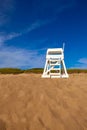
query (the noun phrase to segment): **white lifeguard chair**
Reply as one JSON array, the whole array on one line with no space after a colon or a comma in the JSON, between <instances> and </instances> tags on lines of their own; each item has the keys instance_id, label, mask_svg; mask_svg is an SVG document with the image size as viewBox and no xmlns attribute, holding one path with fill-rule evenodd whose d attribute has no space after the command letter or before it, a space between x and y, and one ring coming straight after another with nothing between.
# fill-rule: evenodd
<instances>
[{"instance_id":1,"label":"white lifeguard chair","mask_svg":"<svg viewBox=\"0 0 87 130\"><path fill-rule=\"evenodd\" d=\"M59 48L49 49L47 51L46 57L46 61L43 74L42 73L42 78L68 78L69 76L67 72L66 67L64 61L64 46L63 44L63 48Z\"/></svg>"}]
</instances>

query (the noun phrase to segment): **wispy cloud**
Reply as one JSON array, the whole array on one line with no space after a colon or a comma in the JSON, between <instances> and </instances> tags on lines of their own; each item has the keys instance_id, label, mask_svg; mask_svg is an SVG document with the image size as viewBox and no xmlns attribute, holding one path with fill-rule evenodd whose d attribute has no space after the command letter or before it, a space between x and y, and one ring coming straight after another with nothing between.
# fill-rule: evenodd
<instances>
[{"instance_id":1,"label":"wispy cloud","mask_svg":"<svg viewBox=\"0 0 87 130\"><path fill-rule=\"evenodd\" d=\"M42 20L44 21L39 20L35 22L30 25L24 29L20 32L12 32L8 34L4 32L0 32L0 45L4 44L6 41L11 40L15 38L23 35L24 34L29 33L34 30L40 28L40 27L45 25L46 24L50 22L49 20Z\"/></svg>"},{"instance_id":2,"label":"wispy cloud","mask_svg":"<svg viewBox=\"0 0 87 130\"><path fill-rule=\"evenodd\" d=\"M35 1L37 0L32 0L34 1L33 4L33 8L35 9L33 13L35 13L37 16L40 15L40 17L44 18L49 17L47 18L52 17L54 17L58 14L66 10L67 9L68 9L74 6L76 2L76 0L64 0L66 1L62 0L40 0L42 1L39 0ZM44 17L44 12L46 12L45 16Z\"/></svg>"},{"instance_id":3,"label":"wispy cloud","mask_svg":"<svg viewBox=\"0 0 87 130\"><path fill-rule=\"evenodd\" d=\"M87 58L80 58L78 61L78 66L79 68L83 68L83 69L87 68Z\"/></svg>"},{"instance_id":4,"label":"wispy cloud","mask_svg":"<svg viewBox=\"0 0 87 130\"><path fill-rule=\"evenodd\" d=\"M13 32L9 34L7 34L3 32L0 33L0 67L11 67L26 68L39 67L43 67L45 58L45 56L43 52L46 51L46 48L43 48L35 50L30 50L24 49L20 47L21 48L17 48L11 45L10 47L6 46L5 42L9 41L7 40L12 40L12 39L20 36L28 32L23 31L25 32L19 33L13 33ZM46 41L46 39L44 40L41 39L41 42L40 40L36 42L40 42L42 43ZM34 30L37 26L34 28L33 28ZM44 57L44 61L43 59ZM32 29L31 30L32 32ZM30 30L29 31L30 33Z\"/></svg>"},{"instance_id":5,"label":"wispy cloud","mask_svg":"<svg viewBox=\"0 0 87 130\"><path fill-rule=\"evenodd\" d=\"M54 20L37 20L31 24L26 28L22 31L22 34L30 32L43 26L53 21Z\"/></svg>"},{"instance_id":6,"label":"wispy cloud","mask_svg":"<svg viewBox=\"0 0 87 130\"><path fill-rule=\"evenodd\" d=\"M43 50L33 50L35 51L23 49L19 48L18 49L13 47L5 47L5 46L1 48L0 53L0 67L11 67L26 68L39 67L43 67L45 58L45 55L43 54L41 54L38 52ZM43 59L44 57L44 61Z\"/></svg>"},{"instance_id":7,"label":"wispy cloud","mask_svg":"<svg viewBox=\"0 0 87 130\"><path fill-rule=\"evenodd\" d=\"M87 69L87 58L79 58L81 59L77 60L76 64L72 67L70 68L76 68Z\"/></svg>"},{"instance_id":8,"label":"wispy cloud","mask_svg":"<svg viewBox=\"0 0 87 130\"><path fill-rule=\"evenodd\" d=\"M9 17L14 9L14 0L2 0L4 1L0 0L0 26L1 26L7 23L9 19Z\"/></svg>"},{"instance_id":9,"label":"wispy cloud","mask_svg":"<svg viewBox=\"0 0 87 130\"><path fill-rule=\"evenodd\" d=\"M87 66L87 58L82 58L77 61L82 64L86 64Z\"/></svg>"},{"instance_id":10,"label":"wispy cloud","mask_svg":"<svg viewBox=\"0 0 87 130\"><path fill-rule=\"evenodd\" d=\"M57 13L60 13L66 10L67 9L68 9L74 6L76 2L75 0L67 0L67 2L65 2L62 4L60 4L60 5L56 10Z\"/></svg>"},{"instance_id":11,"label":"wispy cloud","mask_svg":"<svg viewBox=\"0 0 87 130\"><path fill-rule=\"evenodd\" d=\"M64 10L69 8L73 6L74 5L76 0L66 0L64 3L64 0L50 0L52 1L48 0L40 0L42 1L38 0L32 0L32 6L31 13L33 18L35 15L35 21L36 19L37 21L36 16L42 19L49 19L49 16L51 16L50 18L56 17L55 16L55 14L57 14L64 11ZM9 18L13 11L16 7L15 0L0 0L0 26L3 25L9 21ZM37 26L39 27L41 23L42 26L42 23L38 22L34 24L32 24L31 28L28 29L30 30L36 28ZM47 13L44 13L45 12Z\"/></svg>"},{"instance_id":12,"label":"wispy cloud","mask_svg":"<svg viewBox=\"0 0 87 130\"><path fill-rule=\"evenodd\" d=\"M14 38L19 37L17 36L23 35L21 33L17 33L11 32L13 33L7 34L4 33L0 34L0 46L4 44L6 41L11 40Z\"/></svg>"}]
</instances>

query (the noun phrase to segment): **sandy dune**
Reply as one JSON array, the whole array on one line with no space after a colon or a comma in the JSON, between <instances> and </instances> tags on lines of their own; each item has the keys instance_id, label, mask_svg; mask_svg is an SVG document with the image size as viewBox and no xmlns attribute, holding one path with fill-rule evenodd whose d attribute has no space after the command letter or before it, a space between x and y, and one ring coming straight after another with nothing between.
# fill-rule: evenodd
<instances>
[{"instance_id":1,"label":"sandy dune","mask_svg":"<svg viewBox=\"0 0 87 130\"><path fill-rule=\"evenodd\" d=\"M0 130L87 130L87 74L72 74L69 79L41 79L41 75L37 74L22 74L18 75L0 75Z\"/></svg>"}]
</instances>

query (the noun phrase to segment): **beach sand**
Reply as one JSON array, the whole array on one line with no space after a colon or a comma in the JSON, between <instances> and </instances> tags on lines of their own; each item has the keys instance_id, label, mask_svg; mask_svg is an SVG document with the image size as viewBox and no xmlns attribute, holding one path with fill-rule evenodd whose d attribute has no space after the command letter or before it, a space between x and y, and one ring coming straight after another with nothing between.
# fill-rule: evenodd
<instances>
[{"instance_id":1,"label":"beach sand","mask_svg":"<svg viewBox=\"0 0 87 130\"><path fill-rule=\"evenodd\" d=\"M68 79L42 79L40 74L20 74L18 75L0 75L0 130L87 130L87 74L70 74Z\"/></svg>"}]
</instances>

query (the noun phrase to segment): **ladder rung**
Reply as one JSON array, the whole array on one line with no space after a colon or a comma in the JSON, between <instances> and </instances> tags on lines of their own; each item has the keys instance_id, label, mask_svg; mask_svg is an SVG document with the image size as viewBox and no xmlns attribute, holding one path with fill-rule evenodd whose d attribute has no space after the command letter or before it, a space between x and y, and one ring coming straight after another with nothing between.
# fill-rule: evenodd
<instances>
[{"instance_id":1,"label":"ladder rung","mask_svg":"<svg viewBox=\"0 0 87 130\"><path fill-rule=\"evenodd\" d=\"M59 59L49 59L49 61L62 61Z\"/></svg>"},{"instance_id":2,"label":"ladder rung","mask_svg":"<svg viewBox=\"0 0 87 130\"><path fill-rule=\"evenodd\" d=\"M54 68L51 70L60 70L60 68Z\"/></svg>"},{"instance_id":3,"label":"ladder rung","mask_svg":"<svg viewBox=\"0 0 87 130\"><path fill-rule=\"evenodd\" d=\"M60 65L60 63L54 64L52 64L50 63L51 66L56 66Z\"/></svg>"}]
</instances>

